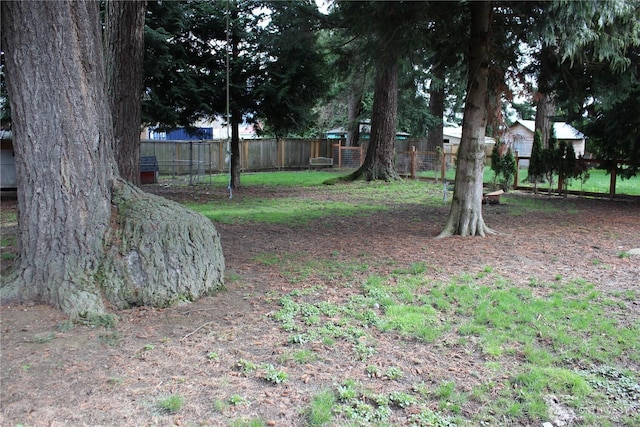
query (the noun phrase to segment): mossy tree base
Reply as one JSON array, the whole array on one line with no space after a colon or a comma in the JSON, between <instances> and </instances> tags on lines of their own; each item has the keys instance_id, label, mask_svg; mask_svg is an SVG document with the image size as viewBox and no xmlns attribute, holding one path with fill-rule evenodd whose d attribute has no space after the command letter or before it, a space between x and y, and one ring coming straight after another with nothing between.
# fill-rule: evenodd
<instances>
[{"instance_id":1,"label":"mossy tree base","mask_svg":"<svg viewBox=\"0 0 640 427\"><path fill-rule=\"evenodd\" d=\"M206 218L174 202L146 193L120 180L113 188L114 215L111 229L105 241L105 259L98 273L99 284L107 301L119 308L140 305L162 307L181 300L193 300L209 294L223 287L224 261L219 235L213 224Z\"/></svg>"}]
</instances>

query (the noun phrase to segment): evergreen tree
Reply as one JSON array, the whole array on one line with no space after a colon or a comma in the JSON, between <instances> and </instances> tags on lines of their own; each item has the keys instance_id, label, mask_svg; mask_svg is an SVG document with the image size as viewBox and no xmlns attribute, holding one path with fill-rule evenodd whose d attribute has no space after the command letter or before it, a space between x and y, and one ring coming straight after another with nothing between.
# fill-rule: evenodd
<instances>
[{"instance_id":1,"label":"evergreen tree","mask_svg":"<svg viewBox=\"0 0 640 427\"><path fill-rule=\"evenodd\" d=\"M517 164L516 166L516 161L512 151L510 147L508 147L507 150L502 159L502 163L501 170L504 181L503 182L503 187L504 191L508 191L511 187L512 182L515 175Z\"/></svg>"},{"instance_id":2,"label":"evergreen tree","mask_svg":"<svg viewBox=\"0 0 640 427\"><path fill-rule=\"evenodd\" d=\"M494 173L493 186L495 189L497 182L498 177L502 172L502 154L504 143L498 138L492 149L491 156L491 168Z\"/></svg>"},{"instance_id":3,"label":"evergreen tree","mask_svg":"<svg viewBox=\"0 0 640 427\"><path fill-rule=\"evenodd\" d=\"M528 175L527 179L534 185L534 193L537 194L537 185L545 175L545 161L542 143L542 137L540 132L536 129L534 136L531 155L529 160Z\"/></svg>"}]
</instances>

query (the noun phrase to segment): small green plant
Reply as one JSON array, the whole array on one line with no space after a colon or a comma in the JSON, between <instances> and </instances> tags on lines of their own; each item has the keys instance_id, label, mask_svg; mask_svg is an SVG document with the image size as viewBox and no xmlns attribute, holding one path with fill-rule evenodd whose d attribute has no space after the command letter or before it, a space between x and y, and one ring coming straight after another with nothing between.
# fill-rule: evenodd
<instances>
[{"instance_id":1,"label":"small green plant","mask_svg":"<svg viewBox=\"0 0 640 427\"><path fill-rule=\"evenodd\" d=\"M311 427L321 426L325 425L331 421L333 417L333 409L336 402L335 396L333 392L329 390L324 390L313 397L308 413L308 422Z\"/></svg>"},{"instance_id":2,"label":"small green plant","mask_svg":"<svg viewBox=\"0 0 640 427\"><path fill-rule=\"evenodd\" d=\"M401 378L403 375L403 371L398 367L390 367L384 372L385 377L391 380L395 380Z\"/></svg>"},{"instance_id":3,"label":"small green plant","mask_svg":"<svg viewBox=\"0 0 640 427\"><path fill-rule=\"evenodd\" d=\"M625 251L618 253L618 257L622 259L630 258L631 255L627 252L623 252Z\"/></svg>"},{"instance_id":4,"label":"small green plant","mask_svg":"<svg viewBox=\"0 0 640 427\"><path fill-rule=\"evenodd\" d=\"M183 407L184 403L184 398L180 395L175 394L164 398L160 399L157 404L162 410L172 414L177 413Z\"/></svg>"},{"instance_id":5,"label":"small green plant","mask_svg":"<svg viewBox=\"0 0 640 427\"><path fill-rule=\"evenodd\" d=\"M219 354L216 352L210 351L212 352L208 352L206 356L209 361L219 361Z\"/></svg>"},{"instance_id":6,"label":"small green plant","mask_svg":"<svg viewBox=\"0 0 640 427\"><path fill-rule=\"evenodd\" d=\"M410 419L411 426L420 427L456 427L457 425L451 417L440 414L429 409L423 409L420 413L412 415Z\"/></svg>"},{"instance_id":7,"label":"small green plant","mask_svg":"<svg viewBox=\"0 0 640 427\"><path fill-rule=\"evenodd\" d=\"M394 391L389 394L389 401L394 404L401 408L406 408L411 405L416 403L419 401L415 397L410 394L398 391Z\"/></svg>"},{"instance_id":8,"label":"small green plant","mask_svg":"<svg viewBox=\"0 0 640 427\"><path fill-rule=\"evenodd\" d=\"M261 420L256 418L248 419L240 418L242 419L237 419L232 421L230 425L232 426L230 427L264 427L265 423Z\"/></svg>"},{"instance_id":9,"label":"small green plant","mask_svg":"<svg viewBox=\"0 0 640 427\"><path fill-rule=\"evenodd\" d=\"M124 379L117 377L112 377L107 380L107 382L108 384L113 385L120 385L124 383Z\"/></svg>"},{"instance_id":10,"label":"small green plant","mask_svg":"<svg viewBox=\"0 0 640 427\"><path fill-rule=\"evenodd\" d=\"M118 316L111 314L107 314L81 313L78 318L78 322L89 326L96 327L103 327L109 329L115 327L118 321Z\"/></svg>"},{"instance_id":11,"label":"small green plant","mask_svg":"<svg viewBox=\"0 0 640 427\"><path fill-rule=\"evenodd\" d=\"M144 351L151 351L155 349L155 345L151 344L146 344L143 348Z\"/></svg>"},{"instance_id":12,"label":"small green plant","mask_svg":"<svg viewBox=\"0 0 640 427\"><path fill-rule=\"evenodd\" d=\"M244 359L240 359L236 364L236 368L241 372L247 374L254 372L257 368L257 365L252 362L248 361Z\"/></svg>"},{"instance_id":13,"label":"small green plant","mask_svg":"<svg viewBox=\"0 0 640 427\"><path fill-rule=\"evenodd\" d=\"M455 382L451 381L443 381L438 387L435 392L435 394L438 398L443 399L447 399L451 398L454 392L455 388Z\"/></svg>"},{"instance_id":14,"label":"small green plant","mask_svg":"<svg viewBox=\"0 0 640 427\"><path fill-rule=\"evenodd\" d=\"M374 365L370 365L366 367L365 370L367 374L370 378L376 378L382 376L378 367Z\"/></svg>"},{"instance_id":15,"label":"small green plant","mask_svg":"<svg viewBox=\"0 0 640 427\"><path fill-rule=\"evenodd\" d=\"M213 403L213 410L219 413L224 413L229 407L229 403L231 403L221 399L215 399Z\"/></svg>"},{"instance_id":16,"label":"small green plant","mask_svg":"<svg viewBox=\"0 0 640 427\"><path fill-rule=\"evenodd\" d=\"M286 372L277 370L273 365L269 364L264 367L264 374L263 378L267 381L273 384L279 384L284 382L288 379L288 375Z\"/></svg>"},{"instance_id":17,"label":"small green plant","mask_svg":"<svg viewBox=\"0 0 640 427\"><path fill-rule=\"evenodd\" d=\"M233 394L228 398L228 402L233 405L235 406L243 404L247 403L246 402L245 398L237 394Z\"/></svg>"},{"instance_id":18,"label":"small green plant","mask_svg":"<svg viewBox=\"0 0 640 427\"><path fill-rule=\"evenodd\" d=\"M279 359L281 363L285 364L291 361L293 361L299 364L303 364L310 363L314 361L318 358L317 354L313 351L308 349L301 349L291 353L287 352L281 355Z\"/></svg>"},{"instance_id":19,"label":"small green plant","mask_svg":"<svg viewBox=\"0 0 640 427\"><path fill-rule=\"evenodd\" d=\"M360 341L353 346L357 359L362 361L366 360L378 352L373 346L369 346L364 342Z\"/></svg>"}]
</instances>

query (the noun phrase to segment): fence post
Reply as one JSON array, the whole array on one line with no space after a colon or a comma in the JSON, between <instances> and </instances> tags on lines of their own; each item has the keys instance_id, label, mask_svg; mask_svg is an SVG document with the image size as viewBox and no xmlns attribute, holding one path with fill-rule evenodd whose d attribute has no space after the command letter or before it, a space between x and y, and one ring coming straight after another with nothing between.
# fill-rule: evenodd
<instances>
[{"instance_id":1,"label":"fence post","mask_svg":"<svg viewBox=\"0 0 640 427\"><path fill-rule=\"evenodd\" d=\"M443 149L442 153L441 170L441 177L443 182L445 182L446 166L446 153Z\"/></svg>"},{"instance_id":2,"label":"fence post","mask_svg":"<svg viewBox=\"0 0 640 427\"><path fill-rule=\"evenodd\" d=\"M360 165L361 167L364 163L364 150L362 146L362 145L359 146L360 160Z\"/></svg>"},{"instance_id":3,"label":"fence post","mask_svg":"<svg viewBox=\"0 0 640 427\"><path fill-rule=\"evenodd\" d=\"M612 171L611 169L610 178L610 187L609 191L610 199L614 199L615 195L616 180L617 168L617 161L614 161Z\"/></svg>"},{"instance_id":4,"label":"fence post","mask_svg":"<svg viewBox=\"0 0 640 427\"><path fill-rule=\"evenodd\" d=\"M516 190L518 186L519 178L519 154L517 150L515 152L515 160L516 168L514 176L514 180L513 189Z\"/></svg>"},{"instance_id":5,"label":"fence post","mask_svg":"<svg viewBox=\"0 0 640 427\"><path fill-rule=\"evenodd\" d=\"M189 185L193 185L193 141L190 140L189 143Z\"/></svg>"},{"instance_id":6,"label":"fence post","mask_svg":"<svg viewBox=\"0 0 640 427\"><path fill-rule=\"evenodd\" d=\"M416 180L416 149L415 145L411 146L410 159L411 178Z\"/></svg>"},{"instance_id":7,"label":"fence post","mask_svg":"<svg viewBox=\"0 0 640 427\"><path fill-rule=\"evenodd\" d=\"M180 157L180 144L177 142L175 142L176 152L174 166L174 175L179 175L180 173L180 161L179 163Z\"/></svg>"},{"instance_id":8,"label":"fence post","mask_svg":"<svg viewBox=\"0 0 640 427\"><path fill-rule=\"evenodd\" d=\"M338 167L341 168L342 166L342 153L341 140L338 140Z\"/></svg>"}]
</instances>

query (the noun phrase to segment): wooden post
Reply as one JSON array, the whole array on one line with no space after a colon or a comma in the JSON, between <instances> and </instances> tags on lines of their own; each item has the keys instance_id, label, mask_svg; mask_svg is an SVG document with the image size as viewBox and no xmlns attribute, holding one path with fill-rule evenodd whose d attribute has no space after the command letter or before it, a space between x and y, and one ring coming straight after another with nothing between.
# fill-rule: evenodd
<instances>
[{"instance_id":1,"label":"wooden post","mask_svg":"<svg viewBox=\"0 0 640 427\"><path fill-rule=\"evenodd\" d=\"M248 167L249 153L249 147L247 141L243 139L241 139L242 149L243 156L241 157L242 165L241 169L247 169Z\"/></svg>"},{"instance_id":2,"label":"wooden post","mask_svg":"<svg viewBox=\"0 0 640 427\"><path fill-rule=\"evenodd\" d=\"M411 146L410 157L410 164L411 176L412 180L417 178L416 173L416 148L415 146Z\"/></svg>"},{"instance_id":3,"label":"wooden post","mask_svg":"<svg viewBox=\"0 0 640 427\"><path fill-rule=\"evenodd\" d=\"M617 161L614 161L612 171L611 169L610 176L610 187L609 191L610 199L614 199L615 195L617 167Z\"/></svg>"},{"instance_id":4,"label":"wooden post","mask_svg":"<svg viewBox=\"0 0 640 427\"><path fill-rule=\"evenodd\" d=\"M359 146L360 160L360 165L361 167L364 163L364 150L362 146L362 145Z\"/></svg>"},{"instance_id":5,"label":"wooden post","mask_svg":"<svg viewBox=\"0 0 640 427\"><path fill-rule=\"evenodd\" d=\"M444 150L442 152L441 171L441 177L443 182L445 182L446 166L446 154Z\"/></svg>"},{"instance_id":6,"label":"wooden post","mask_svg":"<svg viewBox=\"0 0 640 427\"><path fill-rule=\"evenodd\" d=\"M342 153L341 144L341 140L338 140L338 145L337 143L338 149L338 167L341 168L342 166Z\"/></svg>"},{"instance_id":7,"label":"wooden post","mask_svg":"<svg viewBox=\"0 0 640 427\"><path fill-rule=\"evenodd\" d=\"M175 150L174 171L174 175L179 175L180 173L180 144L179 142L175 142L176 152Z\"/></svg>"},{"instance_id":8,"label":"wooden post","mask_svg":"<svg viewBox=\"0 0 640 427\"><path fill-rule=\"evenodd\" d=\"M515 172L514 179L513 189L516 190L518 186L519 178L519 154L517 150L515 152L515 158L516 168Z\"/></svg>"}]
</instances>

